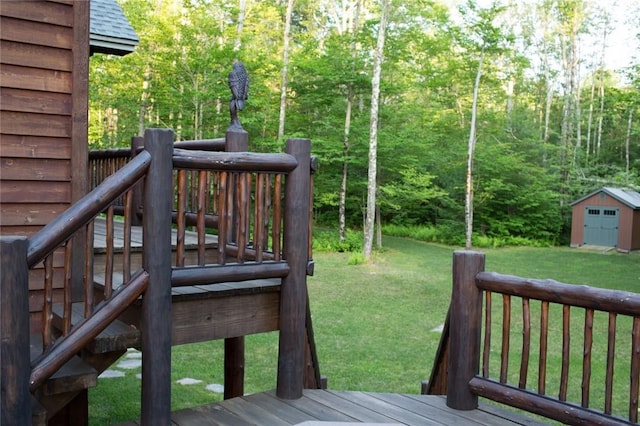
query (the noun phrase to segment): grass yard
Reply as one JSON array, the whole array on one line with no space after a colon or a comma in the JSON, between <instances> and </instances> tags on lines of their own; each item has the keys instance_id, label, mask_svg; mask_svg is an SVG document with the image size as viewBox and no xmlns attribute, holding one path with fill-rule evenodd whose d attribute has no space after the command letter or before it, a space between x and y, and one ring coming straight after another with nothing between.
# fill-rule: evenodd
<instances>
[{"instance_id":1,"label":"grass yard","mask_svg":"<svg viewBox=\"0 0 640 426\"><path fill-rule=\"evenodd\" d=\"M350 253L316 253L316 275L308 280L315 336L322 374L327 375L330 389L419 393L421 380L428 379L440 337L438 330L445 318L450 299L452 248L400 238L385 237L384 250L376 254L375 261L370 264L348 265ZM483 249L487 256L486 269L533 278L552 278L559 281L640 292L640 253L627 254L589 252L565 248L522 248ZM204 389L209 384L223 384L223 347L220 341L174 347L172 360L173 410L220 400L223 394ZM99 380L98 388L90 390L91 425L104 425L139 417L140 381L136 376L141 370L116 368L125 373L124 377ZM246 337L245 391L251 393L275 388L277 360L277 332ZM186 377L202 381L194 384L180 385L175 382ZM591 382L594 390L603 387L601 380ZM579 391L580 378L569 386ZM574 316L580 328L584 314ZM519 344L514 337L512 345L519 350Z\"/></svg>"}]
</instances>

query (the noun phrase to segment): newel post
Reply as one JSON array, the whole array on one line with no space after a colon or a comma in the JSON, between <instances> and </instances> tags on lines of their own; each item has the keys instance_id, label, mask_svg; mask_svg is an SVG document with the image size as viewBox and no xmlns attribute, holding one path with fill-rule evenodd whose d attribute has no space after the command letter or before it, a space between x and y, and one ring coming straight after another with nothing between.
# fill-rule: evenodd
<instances>
[{"instance_id":1,"label":"newel post","mask_svg":"<svg viewBox=\"0 0 640 426\"><path fill-rule=\"evenodd\" d=\"M290 268L288 276L283 279L281 290L279 357L276 396L286 399L296 399L302 397L305 362L305 334L307 294L306 281L306 272L309 234L308 230L310 195L310 154L311 144L308 139L289 139L286 143L286 152L294 156L298 162L297 167L286 177L285 188L284 232L284 255Z\"/></svg>"},{"instance_id":2,"label":"newel post","mask_svg":"<svg viewBox=\"0 0 640 426\"><path fill-rule=\"evenodd\" d=\"M152 159L144 187L143 242L143 267L149 274L149 287L143 296L142 315L142 385L141 416L142 424L147 426L170 425L171 389L171 336L172 330L171 315L171 213L173 205L173 132L168 129L146 129L145 134L145 148L151 155Z\"/></svg>"},{"instance_id":3,"label":"newel post","mask_svg":"<svg viewBox=\"0 0 640 426\"><path fill-rule=\"evenodd\" d=\"M478 273L484 271L485 263L485 257L483 253L468 251L455 251L453 257L453 281L452 296L450 308L450 346L447 380L447 405L453 409L468 410L476 409L478 405L478 397L470 391L469 382L477 373L479 368L482 306L482 293L475 284L475 278Z\"/></svg>"},{"instance_id":4,"label":"newel post","mask_svg":"<svg viewBox=\"0 0 640 426\"><path fill-rule=\"evenodd\" d=\"M26 237L9 237L0 237L0 334L1 341L0 360L0 378L1 394L0 403L1 411L0 424L9 424L24 425L31 424L31 395L29 389L30 371L29 313L28 296L28 274L27 255L28 241Z\"/></svg>"},{"instance_id":5,"label":"newel post","mask_svg":"<svg viewBox=\"0 0 640 426\"><path fill-rule=\"evenodd\" d=\"M224 339L224 399L227 399L244 395L244 376L245 354L245 340L244 336L238 336ZM248 151L248 132L241 128L231 127L226 131L225 146L225 151L230 152L244 152ZM233 241L238 224L237 225L238 216L232 210L229 215L233 221L228 227L229 233L227 241ZM231 205L227 208L234 209L235 205ZM235 182L231 187L236 188ZM235 193L233 199L237 199Z\"/></svg>"}]
</instances>

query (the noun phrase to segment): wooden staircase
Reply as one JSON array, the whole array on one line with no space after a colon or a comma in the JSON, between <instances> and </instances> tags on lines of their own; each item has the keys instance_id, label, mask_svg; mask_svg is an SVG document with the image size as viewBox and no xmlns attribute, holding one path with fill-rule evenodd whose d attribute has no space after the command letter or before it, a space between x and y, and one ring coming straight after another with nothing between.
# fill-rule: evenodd
<instances>
[{"instance_id":1,"label":"wooden staircase","mask_svg":"<svg viewBox=\"0 0 640 426\"><path fill-rule=\"evenodd\" d=\"M96 386L97 377L133 346L143 351L143 367L153 365L153 374L146 374L141 393L141 415L143 424L165 424L170 414L170 345L225 339L225 399L244 394L244 335L278 330L280 338L276 394L283 399L300 399L304 387L321 387L307 294L306 276L314 270L310 246L311 176L313 169L309 140L288 140L285 154L262 154L243 152L216 153L172 148L172 132L155 128L145 133L145 147L121 169L31 237L0 237L3 253L0 281L3 300L0 322L3 334L3 359L0 376L3 381L2 420L28 424L72 425L88 423L88 388ZM29 320L29 269L44 264L43 273L41 326L42 334L29 339ZM114 218L116 200L124 200L122 227ZM131 216L143 212L141 234L136 236ZM144 188L141 207L133 205L133 191ZM227 143L237 137L246 141L246 132L227 136ZM98 231L104 233L104 248L96 236ZM192 241L187 228L195 231ZM41 342L52 342L43 350Z\"/></svg>"},{"instance_id":2,"label":"wooden staircase","mask_svg":"<svg viewBox=\"0 0 640 426\"><path fill-rule=\"evenodd\" d=\"M139 330L121 321L116 321L112 323L41 386L34 394L34 404L32 408L32 424L37 425L78 425L85 424L88 417L87 406L88 389L97 386L97 377L119 359L130 347L139 348L141 343ZM59 304L53 306L53 326L59 335L63 327L63 308ZM83 311L84 303L75 303L72 307L72 326L79 324L84 318ZM37 358L42 352L42 335L32 335L31 340L32 359Z\"/></svg>"}]
</instances>

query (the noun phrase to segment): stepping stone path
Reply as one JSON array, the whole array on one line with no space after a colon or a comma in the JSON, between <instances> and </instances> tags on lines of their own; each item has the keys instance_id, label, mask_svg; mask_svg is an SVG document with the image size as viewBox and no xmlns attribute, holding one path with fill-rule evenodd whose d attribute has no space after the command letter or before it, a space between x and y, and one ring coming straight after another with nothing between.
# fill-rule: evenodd
<instances>
[{"instance_id":1,"label":"stepping stone path","mask_svg":"<svg viewBox=\"0 0 640 426\"><path fill-rule=\"evenodd\" d=\"M142 353L134 349L129 349L127 352L115 366L110 369L105 370L99 377L101 379L109 379L125 377L127 372L122 370L132 370L141 368L142 360ZM206 390L216 393L224 393L224 387L222 384L212 383L205 386ZM184 385L195 385L203 383L202 380L191 378L184 378L176 381L177 384ZM136 373L136 377L140 380L142 376L141 373Z\"/></svg>"}]
</instances>

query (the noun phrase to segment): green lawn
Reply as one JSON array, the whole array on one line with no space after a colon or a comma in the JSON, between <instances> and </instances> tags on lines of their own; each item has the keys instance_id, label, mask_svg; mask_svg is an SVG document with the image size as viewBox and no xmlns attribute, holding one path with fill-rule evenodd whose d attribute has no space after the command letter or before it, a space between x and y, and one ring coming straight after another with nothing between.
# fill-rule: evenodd
<instances>
[{"instance_id":1,"label":"green lawn","mask_svg":"<svg viewBox=\"0 0 640 426\"><path fill-rule=\"evenodd\" d=\"M375 261L369 264L348 265L350 253L316 253L315 276L308 279L315 336L322 374L327 375L331 389L419 393L421 380L428 379L441 334L434 330L444 322L450 298L452 248L405 239L385 237L383 251L376 254ZM504 248L483 250L487 254L486 269L533 278L552 278L559 281L640 292L640 254L597 253L565 248ZM205 390L207 384L222 384L222 342L209 342L176 347L173 351L173 409L203 404L221 399L221 394ZM125 378L100 379L98 387L90 391L91 425L102 425L139 417L140 381L136 376L140 369L125 370ZM246 392L257 392L274 388L276 381L277 351L277 332L246 337ZM202 380L200 384L178 385L174 381L187 377ZM592 383L594 389L602 387L601 381Z\"/></svg>"}]
</instances>

